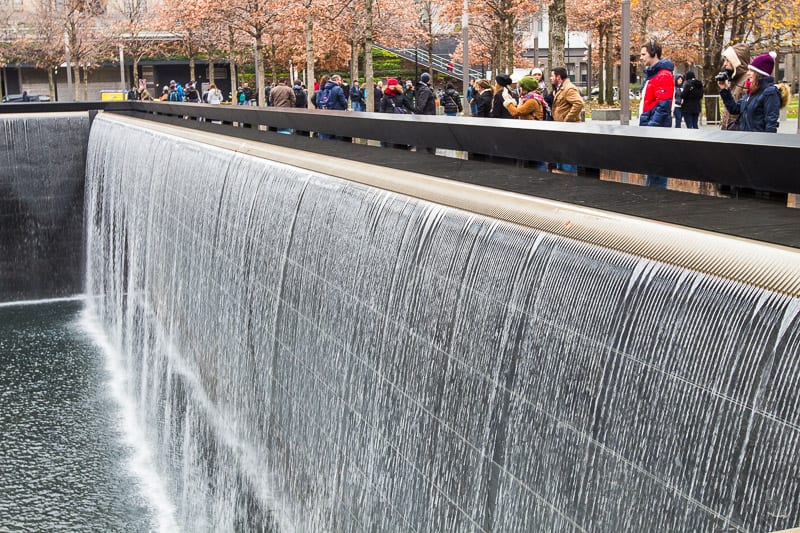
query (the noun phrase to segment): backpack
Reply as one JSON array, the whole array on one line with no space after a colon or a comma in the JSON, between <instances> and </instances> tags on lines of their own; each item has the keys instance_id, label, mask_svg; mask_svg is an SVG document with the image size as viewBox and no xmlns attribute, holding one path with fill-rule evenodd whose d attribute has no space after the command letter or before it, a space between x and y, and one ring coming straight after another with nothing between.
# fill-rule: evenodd
<instances>
[{"instance_id":1,"label":"backpack","mask_svg":"<svg viewBox=\"0 0 800 533\"><path fill-rule=\"evenodd\" d=\"M169 93L169 101L181 102L180 96L177 90L171 90Z\"/></svg>"},{"instance_id":2,"label":"backpack","mask_svg":"<svg viewBox=\"0 0 800 533\"><path fill-rule=\"evenodd\" d=\"M321 109L329 109L331 104L330 100L331 98L332 89L328 88L320 90L317 96L316 103L317 107Z\"/></svg>"},{"instance_id":3,"label":"backpack","mask_svg":"<svg viewBox=\"0 0 800 533\"><path fill-rule=\"evenodd\" d=\"M303 89L297 86L293 86L293 91L295 95L295 106L298 107L303 107L303 108L307 107L306 95Z\"/></svg>"}]
</instances>

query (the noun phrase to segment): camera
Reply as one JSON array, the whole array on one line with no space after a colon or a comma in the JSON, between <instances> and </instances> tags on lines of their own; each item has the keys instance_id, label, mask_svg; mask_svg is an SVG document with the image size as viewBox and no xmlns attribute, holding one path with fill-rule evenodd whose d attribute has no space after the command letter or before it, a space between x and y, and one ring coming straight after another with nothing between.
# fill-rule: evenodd
<instances>
[{"instance_id":1,"label":"camera","mask_svg":"<svg viewBox=\"0 0 800 533\"><path fill-rule=\"evenodd\" d=\"M728 81L730 79L729 75L727 71L723 71L719 73L714 77L715 81L720 82Z\"/></svg>"}]
</instances>

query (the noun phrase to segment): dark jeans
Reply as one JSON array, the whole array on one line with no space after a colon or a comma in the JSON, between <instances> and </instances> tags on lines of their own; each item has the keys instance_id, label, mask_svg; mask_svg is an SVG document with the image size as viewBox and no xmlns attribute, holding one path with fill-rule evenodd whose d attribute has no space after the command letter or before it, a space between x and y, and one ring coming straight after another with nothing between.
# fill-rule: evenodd
<instances>
[{"instance_id":1,"label":"dark jeans","mask_svg":"<svg viewBox=\"0 0 800 533\"><path fill-rule=\"evenodd\" d=\"M699 113L683 113L683 117L686 123L687 128L692 129L698 129Z\"/></svg>"},{"instance_id":2,"label":"dark jeans","mask_svg":"<svg viewBox=\"0 0 800 533\"><path fill-rule=\"evenodd\" d=\"M673 111L674 116L675 120L675 127L677 128L681 128L682 111L680 107L676 107Z\"/></svg>"}]
</instances>

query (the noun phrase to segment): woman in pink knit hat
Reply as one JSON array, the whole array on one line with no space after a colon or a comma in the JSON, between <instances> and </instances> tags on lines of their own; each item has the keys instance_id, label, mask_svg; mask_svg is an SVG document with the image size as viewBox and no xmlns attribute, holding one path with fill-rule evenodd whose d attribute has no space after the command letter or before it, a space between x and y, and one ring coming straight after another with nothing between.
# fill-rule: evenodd
<instances>
[{"instance_id":1,"label":"woman in pink knit hat","mask_svg":"<svg viewBox=\"0 0 800 533\"><path fill-rule=\"evenodd\" d=\"M767 132L776 133L778 129L779 117L781 105L781 97L774 83L773 72L777 55L775 51L755 57L748 66L748 71L745 81L745 95L735 102L730 89L730 80L718 80L721 97L726 109L732 114L739 115L739 131Z\"/></svg>"}]
</instances>

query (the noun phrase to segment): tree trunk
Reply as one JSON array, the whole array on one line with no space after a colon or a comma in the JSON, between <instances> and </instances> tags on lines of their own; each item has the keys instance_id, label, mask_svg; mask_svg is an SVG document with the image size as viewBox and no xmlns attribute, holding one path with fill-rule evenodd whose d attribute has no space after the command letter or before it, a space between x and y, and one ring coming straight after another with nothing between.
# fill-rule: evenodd
<instances>
[{"instance_id":1,"label":"tree trunk","mask_svg":"<svg viewBox=\"0 0 800 533\"><path fill-rule=\"evenodd\" d=\"M550 69L565 66L564 51L567 20L566 13L565 0L551 0L548 13L549 21L549 50L548 57Z\"/></svg>"},{"instance_id":2,"label":"tree trunk","mask_svg":"<svg viewBox=\"0 0 800 533\"><path fill-rule=\"evenodd\" d=\"M261 32L259 30L254 37L254 52L255 70L257 97L257 106L265 106L264 76L263 55L263 45Z\"/></svg>"},{"instance_id":3,"label":"tree trunk","mask_svg":"<svg viewBox=\"0 0 800 533\"><path fill-rule=\"evenodd\" d=\"M605 25L601 25L598 29L598 56L600 63L598 70L598 104L606 104L604 85L605 81L605 65L606 61L605 50L607 46L605 27Z\"/></svg>"},{"instance_id":4,"label":"tree trunk","mask_svg":"<svg viewBox=\"0 0 800 533\"><path fill-rule=\"evenodd\" d=\"M606 55L605 66L606 71L605 76L605 83L606 101L610 106L615 102L613 89L614 75L614 65L615 63L613 54L614 50L613 46L611 44L613 41L613 30L610 24L606 26L606 43L607 43L605 51Z\"/></svg>"},{"instance_id":5,"label":"tree trunk","mask_svg":"<svg viewBox=\"0 0 800 533\"><path fill-rule=\"evenodd\" d=\"M366 111L373 111L375 108L373 69L373 0L365 0L365 40L364 44L365 60L365 77L366 105Z\"/></svg>"},{"instance_id":6,"label":"tree trunk","mask_svg":"<svg viewBox=\"0 0 800 533\"><path fill-rule=\"evenodd\" d=\"M49 91L50 101L54 102L56 101L55 88L55 84L53 72L53 68L48 68L48 79Z\"/></svg>"},{"instance_id":7,"label":"tree trunk","mask_svg":"<svg viewBox=\"0 0 800 533\"><path fill-rule=\"evenodd\" d=\"M351 43L350 74L350 83L352 87L353 82L358 79L359 66L358 62L359 52L359 43L355 41Z\"/></svg>"},{"instance_id":8,"label":"tree trunk","mask_svg":"<svg viewBox=\"0 0 800 533\"><path fill-rule=\"evenodd\" d=\"M514 62L515 48L514 38L516 21L514 17L509 17L506 27L506 36L507 40L506 47L506 62L509 73L513 73L515 61Z\"/></svg>"},{"instance_id":9,"label":"tree trunk","mask_svg":"<svg viewBox=\"0 0 800 533\"><path fill-rule=\"evenodd\" d=\"M305 23L305 35L306 57L306 78L307 90L309 95L308 102L308 108L314 108L312 101L312 96L314 92L315 67L314 63L313 18L310 12L310 4L306 4L307 11Z\"/></svg>"},{"instance_id":10,"label":"tree trunk","mask_svg":"<svg viewBox=\"0 0 800 533\"><path fill-rule=\"evenodd\" d=\"M88 101L88 97L89 75L89 71L88 67L81 68L83 75L83 101Z\"/></svg>"},{"instance_id":11,"label":"tree trunk","mask_svg":"<svg viewBox=\"0 0 800 533\"><path fill-rule=\"evenodd\" d=\"M139 55L135 53L132 57L133 80L133 85L138 87L139 83L139 75L138 71L139 59Z\"/></svg>"},{"instance_id":12,"label":"tree trunk","mask_svg":"<svg viewBox=\"0 0 800 533\"><path fill-rule=\"evenodd\" d=\"M208 75L209 85L214 84L215 82L215 65L213 55L212 57L209 53L208 66Z\"/></svg>"},{"instance_id":13,"label":"tree trunk","mask_svg":"<svg viewBox=\"0 0 800 533\"><path fill-rule=\"evenodd\" d=\"M196 75L195 54L191 52L189 59L189 66L190 70L189 77L189 81L193 82L196 81Z\"/></svg>"},{"instance_id":14,"label":"tree trunk","mask_svg":"<svg viewBox=\"0 0 800 533\"><path fill-rule=\"evenodd\" d=\"M237 69L234 55L235 43L235 31L233 26L228 26L229 33L228 52L228 58L230 71L231 91L231 103L236 106L238 95L237 93L239 84L238 85Z\"/></svg>"}]
</instances>

